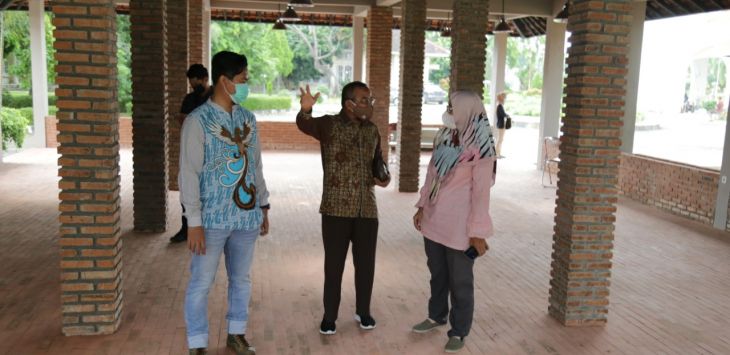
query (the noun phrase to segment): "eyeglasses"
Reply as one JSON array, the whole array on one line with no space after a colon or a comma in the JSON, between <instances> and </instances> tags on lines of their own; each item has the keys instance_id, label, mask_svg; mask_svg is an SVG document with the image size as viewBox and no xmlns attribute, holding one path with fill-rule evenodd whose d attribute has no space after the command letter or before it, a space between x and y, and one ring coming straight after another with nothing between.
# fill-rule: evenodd
<instances>
[{"instance_id":1,"label":"eyeglasses","mask_svg":"<svg viewBox=\"0 0 730 355\"><path fill-rule=\"evenodd\" d=\"M447 113L452 114L453 114L453 108L450 102L449 102L447 106Z\"/></svg>"},{"instance_id":2,"label":"eyeglasses","mask_svg":"<svg viewBox=\"0 0 730 355\"><path fill-rule=\"evenodd\" d=\"M356 100L351 98L350 100L356 104L359 105L366 105L373 106L376 101L376 99L372 97L365 97L356 102Z\"/></svg>"}]
</instances>

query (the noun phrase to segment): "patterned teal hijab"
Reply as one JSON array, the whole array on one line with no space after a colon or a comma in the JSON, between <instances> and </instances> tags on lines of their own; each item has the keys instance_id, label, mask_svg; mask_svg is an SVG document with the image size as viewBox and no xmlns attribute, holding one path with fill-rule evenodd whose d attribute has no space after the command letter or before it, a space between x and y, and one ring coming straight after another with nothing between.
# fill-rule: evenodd
<instances>
[{"instance_id":1,"label":"patterned teal hijab","mask_svg":"<svg viewBox=\"0 0 730 355\"><path fill-rule=\"evenodd\" d=\"M470 91L458 91L450 94L449 107L444 115L451 115L456 128L442 127L434 139L434 149L432 162L436 169L437 175L430 188L429 200L434 201L438 194L441 183L449 178L453 169L460 164L486 158L492 158L496 156L495 145L491 127L483 104L479 95Z\"/></svg>"}]
</instances>

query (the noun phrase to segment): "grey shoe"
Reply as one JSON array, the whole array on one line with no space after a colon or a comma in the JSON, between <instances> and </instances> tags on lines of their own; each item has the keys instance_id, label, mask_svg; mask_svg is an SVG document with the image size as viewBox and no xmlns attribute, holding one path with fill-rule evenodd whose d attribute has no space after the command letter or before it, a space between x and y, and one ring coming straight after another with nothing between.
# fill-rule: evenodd
<instances>
[{"instance_id":1,"label":"grey shoe","mask_svg":"<svg viewBox=\"0 0 730 355\"><path fill-rule=\"evenodd\" d=\"M227 346L233 350L234 350L237 355L254 355L255 351L254 347L250 345L243 334L228 334L227 341Z\"/></svg>"},{"instance_id":2,"label":"grey shoe","mask_svg":"<svg viewBox=\"0 0 730 355\"><path fill-rule=\"evenodd\" d=\"M437 328L438 327L445 325L445 323L439 323L427 318L427 319L417 324L412 327L412 331L416 333L425 333Z\"/></svg>"},{"instance_id":3,"label":"grey shoe","mask_svg":"<svg viewBox=\"0 0 730 355\"><path fill-rule=\"evenodd\" d=\"M463 338L455 336L451 336L446 344L444 350L447 353L455 353L462 349L464 345L464 342Z\"/></svg>"}]
</instances>

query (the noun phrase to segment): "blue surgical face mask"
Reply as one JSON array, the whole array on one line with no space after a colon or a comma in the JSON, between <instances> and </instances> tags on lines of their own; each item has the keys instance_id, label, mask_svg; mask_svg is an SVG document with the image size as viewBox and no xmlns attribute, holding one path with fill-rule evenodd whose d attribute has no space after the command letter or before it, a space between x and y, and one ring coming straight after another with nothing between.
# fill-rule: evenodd
<instances>
[{"instance_id":1,"label":"blue surgical face mask","mask_svg":"<svg viewBox=\"0 0 730 355\"><path fill-rule=\"evenodd\" d=\"M244 83L237 83L239 84L235 84L235 92L232 94L228 93L228 90L226 88L226 94L227 92L235 105L236 104L240 104L244 102L247 98L249 93L249 89L248 84ZM225 85L224 88L225 90Z\"/></svg>"}]
</instances>

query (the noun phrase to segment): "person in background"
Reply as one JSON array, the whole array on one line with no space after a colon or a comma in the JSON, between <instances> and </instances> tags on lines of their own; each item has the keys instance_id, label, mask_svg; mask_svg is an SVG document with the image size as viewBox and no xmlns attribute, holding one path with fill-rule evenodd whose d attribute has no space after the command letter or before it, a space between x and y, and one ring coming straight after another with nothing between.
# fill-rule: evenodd
<instances>
[{"instance_id":1,"label":"person in background","mask_svg":"<svg viewBox=\"0 0 730 355\"><path fill-rule=\"evenodd\" d=\"M503 106L507 96L506 92L502 92L497 95L497 101L498 103L496 111L497 118L498 138L496 146L496 150L497 158L505 158L502 154L501 148L503 143L504 137L506 130L506 120L511 117L505 112L505 110Z\"/></svg>"},{"instance_id":2,"label":"person in background","mask_svg":"<svg viewBox=\"0 0 730 355\"><path fill-rule=\"evenodd\" d=\"M187 115L208 100L212 92L209 82L209 76L208 71L202 64L192 64L187 71L187 76L189 84L193 91L187 94L184 99L179 113L177 119L181 128ZM187 240L187 219L184 214L185 210L183 205L182 225L181 228L174 236L170 238L170 243L175 243L182 242Z\"/></svg>"},{"instance_id":3,"label":"person in background","mask_svg":"<svg viewBox=\"0 0 730 355\"><path fill-rule=\"evenodd\" d=\"M492 220L489 212L490 190L495 181L496 165L494 140L484 106L479 95L469 91L458 91L451 94L447 110L443 115L444 127L437 133L433 155L428 166L425 183L420 192L420 198L416 205L418 209L413 218L414 227L423 235L428 268L431 276L427 319L413 326L413 332L425 333L447 324L447 318L451 326L444 350L449 353L458 352L464 345L465 338L469 335L472 324L474 307L474 283L473 272L474 258L485 254L489 247L485 239L493 234ZM451 300L451 307L449 310L449 295Z\"/></svg>"}]
</instances>

